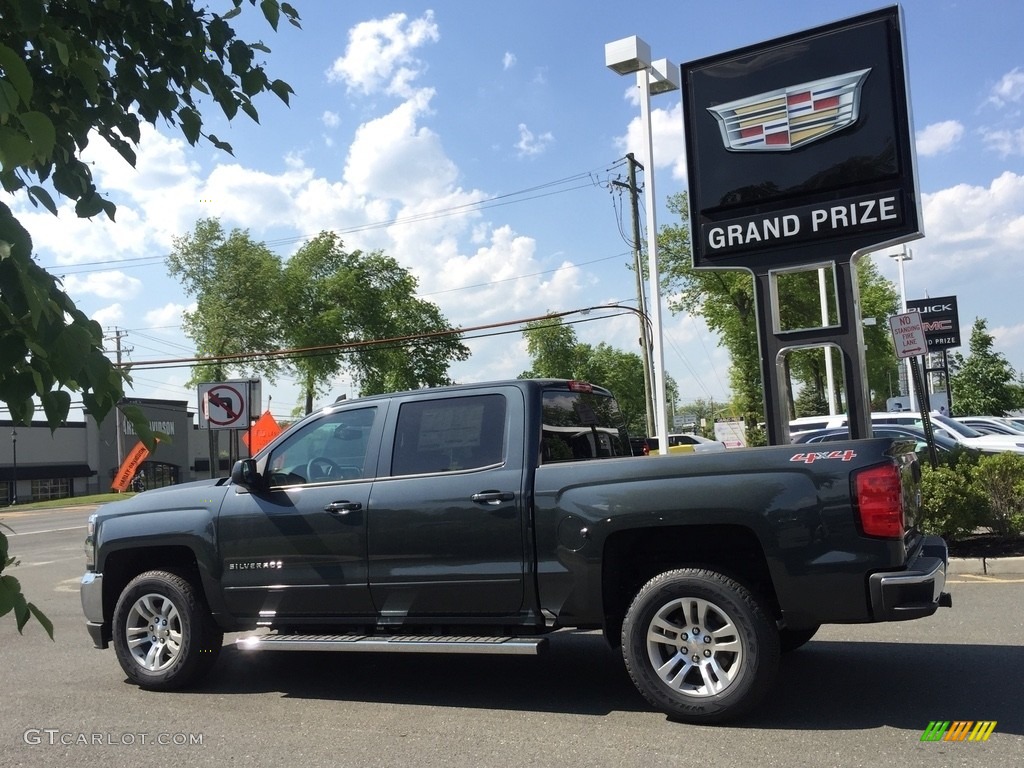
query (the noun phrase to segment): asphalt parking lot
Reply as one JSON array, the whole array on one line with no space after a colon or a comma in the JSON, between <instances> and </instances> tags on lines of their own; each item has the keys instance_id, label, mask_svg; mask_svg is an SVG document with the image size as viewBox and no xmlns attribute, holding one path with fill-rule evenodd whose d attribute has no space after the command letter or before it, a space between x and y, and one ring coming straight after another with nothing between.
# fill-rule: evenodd
<instances>
[{"instance_id":1,"label":"asphalt parking lot","mask_svg":"<svg viewBox=\"0 0 1024 768\"><path fill-rule=\"evenodd\" d=\"M650 709L631 684L619 659L595 633L554 637L549 653L539 658L306 653L243 655L228 643L207 686L177 694L150 694L125 683L112 650L94 650L85 631L78 596L86 511L68 511L0 513L0 519L15 529L10 546L22 563L10 572L56 626L53 643L34 622L19 637L12 616L0 618L0 766L110 766L173 760L185 765L420 766L679 766L692 765L831 766L1020 766L1024 752L1024 703L1019 693L1024 647L1024 567L993 567L988 574L964 565L949 577L955 605L926 620L892 624L825 627L809 645L785 657L772 695L755 715L728 728L679 725ZM986 742L923 742L920 738L931 721L996 721L994 732Z\"/></svg>"}]
</instances>

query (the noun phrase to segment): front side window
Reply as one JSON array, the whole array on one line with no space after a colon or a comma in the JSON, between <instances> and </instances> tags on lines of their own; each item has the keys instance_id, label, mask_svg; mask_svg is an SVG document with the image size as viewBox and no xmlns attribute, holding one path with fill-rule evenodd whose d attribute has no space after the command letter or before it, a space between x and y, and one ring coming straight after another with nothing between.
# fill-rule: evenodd
<instances>
[{"instance_id":1,"label":"front side window","mask_svg":"<svg viewBox=\"0 0 1024 768\"><path fill-rule=\"evenodd\" d=\"M274 449L269 456L267 466L267 480L271 487L358 479L372 476L373 470L367 448L377 408L363 408L332 413L299 427L296 432Z\"/></svg>"},{"instance_id":2,"label":"front side window","mask_svg":"<svg viewBox=\"0 0 1024 768\"><path fill-rule=\"evenodd\" d=\"M395 476L475 469L502 463L505 442L506 402L503 395L492 394L452 398L423 400L404 403L399 410L391 472Z\"/></svg>"}]
</instances>

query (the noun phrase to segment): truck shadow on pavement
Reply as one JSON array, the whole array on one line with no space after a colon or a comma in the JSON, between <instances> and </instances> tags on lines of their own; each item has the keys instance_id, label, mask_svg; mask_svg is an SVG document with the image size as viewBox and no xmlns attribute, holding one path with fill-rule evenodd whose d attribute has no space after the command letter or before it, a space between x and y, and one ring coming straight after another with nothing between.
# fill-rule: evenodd
<instances>
[{"instance_id":1,"label":"truck shadow on pavement","mask_svg":"<svg viewBox=\"0 0 1024 768\"><path fill-rule=\"evenodd\" d=\"M610 650L599 633L555 635L546 653L538 657L366 653L280 652L243 653L229 644L224 649L213 673L199 693L224 695L278 692L284 697L500 710L550 712L598 716L619 712L655 712L635 689L617 652ZM869 642L815 641L783 657L778 676L768 696L756 711L735 723L735 727L794 730L867 730L884 726L921 731L933 720L996 720L998 733L1024 735L1024 701L1019 695L1019 671L1024 668L1024 647L997 645L963 645Z\"/></svg>"}]
</instances>

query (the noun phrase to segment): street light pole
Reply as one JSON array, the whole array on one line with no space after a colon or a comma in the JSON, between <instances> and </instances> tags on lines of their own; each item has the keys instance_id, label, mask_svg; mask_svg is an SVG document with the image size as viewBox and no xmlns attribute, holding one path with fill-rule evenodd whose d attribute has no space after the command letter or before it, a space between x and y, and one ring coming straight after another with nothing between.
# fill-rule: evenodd
<instances>
[{"instance_id":1,"label":"street light pole","mask_svg":"<svg viewBox=\"0 0 1024 768\"><path fill-rule=\"evenodd\" d=\"M656 203L654 176L653 141L650 107L650 93L663 93L680 88L678 69L666 59L652 61L648 44L636 36L632 36L605 45L606 66L619 74L636 72L641 104L641 122L645 147L645 199L647 226L649 289L649 313L652 329L651 353L654 377L655 423L660 453L667 453L668 434L666 385L664 367L663 332L661 317L661 301L657 247Z\"/></svg>"},{"instance_id":2,"label":"street light pole","mask_svg":"<svg viewBox=\"0 0 1024 768\"><path fill-rule=\"evenodd\" d=\"M11 505L17 505L17 454L16 450L17 440L17 435L16 428L12 428L11 441L12 439L12 490Z\"/></svg>"}]
</instances>

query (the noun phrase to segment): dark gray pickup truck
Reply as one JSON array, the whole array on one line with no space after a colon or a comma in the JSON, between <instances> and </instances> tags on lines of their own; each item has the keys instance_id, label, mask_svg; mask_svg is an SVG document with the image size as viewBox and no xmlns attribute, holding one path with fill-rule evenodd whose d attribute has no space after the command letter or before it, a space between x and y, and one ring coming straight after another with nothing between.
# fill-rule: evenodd
<instances>
[{"instance_id":1,"label":"dark gray pickup truck","mask_svg":"<svg viewBox=\"0 0 1024 768\"><path fill-rule=\"evenodd\" d=\"M611 393L588 384L556 380L519 380L408 392L339 402L294 425L255 457L236 463L230 478L170 486L105 506L91 518L81 596L89 633L98 648L112 644L128 679L148 689L171 689L195 683L213 665L226 632L242 632L235 645L244 650L537 654L556 629L600 630L621 652L635 685L652 704L676 719L709 724L747 712L770 689L781 654L807 642L821 624L891 621L926 617L951 601L944 591L947 550L944 540L915 531L919 475L913 446L886 438L833 443L823 450L793 445L633 458Z\"/></svg>"}]
</instances>

